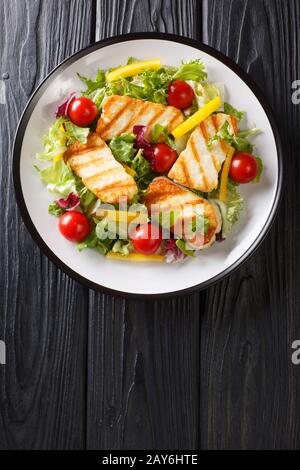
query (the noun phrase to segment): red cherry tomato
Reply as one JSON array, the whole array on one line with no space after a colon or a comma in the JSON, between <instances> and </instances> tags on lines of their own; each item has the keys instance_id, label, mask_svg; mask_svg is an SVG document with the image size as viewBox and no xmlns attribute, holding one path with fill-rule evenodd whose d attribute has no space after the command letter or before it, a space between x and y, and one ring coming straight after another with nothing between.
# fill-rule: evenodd
<instances>
[{"instance_id":1,"label":"red cherry tomato","mask_svg":"<svg viewBox=\"0 0 300 470\"><path fill-rule=\"evenodd\" d=\"M171 147L164 143L160 143L152 146L153 150L153 157L151 162L151 166L153 170L157 173L168 173L171 168L175 162L178 156L175 150L174 151Z\"/></svg>"},{"instance_id":2,"label":"red cherry tomato","mask_svg":"<svg viewBox=\"0 0 300 470\"><path fill-rule=\"evenodd\" d=\"M76 211L66 211L59 219L59 229L62 235L67 239L74 242L80 242L84 240L89 234L90 230L90 224L89 220L83 213Z\"/></svg>"},{"instance_id":3,"label":"red cherry tomato","mask_svg":"<svg viewBox=\"0 0 300 470\"><path fill-rule=\"evenodd\" d=\"M238 153L233 156L229 173L230 178L234 181L238 183L243 183L241 184L248 183L255 179L258 173L258 166L256 158L252 155L247 153Z\"/></svg>"},{"instance_id":4,"label":"red cherry tomato","mask_svg":"<svg viewBox=\"0 0 300 470\"><path fill-rule=\"evenodd\" d=\"M169 84L168 93L168 104L177 108L181 109L185 109L191 106L195 96L194 92L192 88L188 83L183 80L176 80Z\"/></svg>"},{"instance_id":5,"label":"red cherry tomato","mask_svg":"<svg viewBox=\"0 0 300 470\"><path fill-rule=\"evenodd\" d=\"M145 224L137 227L132 235L132 242L135 249L138 252L145 255L149 255L153 254L157 251L160 246L162 238L161 229L160 231L159 227L152 224Z\"/></svg>"},{"instance_id":6,"label":"red cherry tomato","mask_svg":"<svg viewBox=\"0 0 300 470\"><path fill-rule=\"evenodd\" d=\"M83 127L89 126L96 118L98 113L98 109L95 103L91 100L85 97L80 97L78 98L74 98L69 105L68 110L68 115L72 122L78 126Z\"/></svg>"}]
</instances>

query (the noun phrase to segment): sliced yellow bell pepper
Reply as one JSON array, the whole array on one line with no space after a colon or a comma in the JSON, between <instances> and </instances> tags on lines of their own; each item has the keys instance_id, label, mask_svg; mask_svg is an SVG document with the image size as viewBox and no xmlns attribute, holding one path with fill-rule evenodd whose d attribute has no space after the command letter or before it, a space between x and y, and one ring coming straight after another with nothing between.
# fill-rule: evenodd
<instances>
[{"instance_id":1,"label":"sliced yellow bell pepper","mask_svg":"<svg viewBox=\"0 0 300 470\"><path fill-rule=\"evenodd\" d=\"M54 162L58 162L58 161L62 160L63 156L63 154L58 154L60 155L55 156L53 159Z\"/></svg>"},{"instance_id":2,"label":"sliced yellow bell pepper","mask_svg":"<svg viewBox=\"0 0 300 470\"><path fill-rule=\"evenodd\" d=\"M137 172L128 166L129 165L123 164L123 166L127 173L133 177L135 177L137 173L135 173Z\"/></svg>"},{"instance_id":3,"label":"sliced yellow bell pepper","mask_svg":"<svg viewBox=\"0 0 300 470\"><path fill-rule=\"evenodd\" d=\"M122 222L127 222L128 224L135 220L138 216L139 218L139 223L147 223L148 219L148 215L142 213L132 212L113 210L103 209L101 212L101 209L97 211L97 215L101 217L105 217L109 220L115 221L119 223Z\"/></svg>"},{"instance_id":4,"label":"sliced yellow bell pepper","mask_svg":"<svg viewBox=\"0 0 300 470\"><path fill-rule=\"evenodd\" d=\"M220 188L219 197L220 201L225 202L227 201L227 195L228 177L230 169L232 159L235 152L235 149L231 147L228 152L223 166L221 175Z\"/></svg>"},{"instance_id":5,"label":"sliced yellow bell pepper","mask_svg":"<svg viewBox=\"0 0 300 470\"><path fill-rule=\"evenodd\" d=\"M119 253L109 252L108 252L106 256L107 258L117 260L125 261L144 262L152 262L161 263L165 260L164 256L160 255L145 255L137 253L130 253L129 255L125 256Z\"/></svg>"},{"instance_id":6,"label":"sliced yellow bell pepper","mask_svg":"<svg viewBox=\"0 0 300 470\"><path fill-rule=\"evenodd\" d=\"M217 97L207 103L204 107L199 110L194 114L173 130L172 133L175 138L179 138L186 134L195 127L208 117L220 107L222 103L220 97Z\"/></svg>"},{"instance_id":7,"label":"sliced yellow bell pepper","mask_svg":"<svg viewBox=\"0 0 300 470\"><path fill-rule=\"evenodd\" d=\"M140 74L147 69L157 69L161 67L161 63L160 59L152 59L150 60L141 61L126 65L118 68L112 71L107 74L106 79L109 83L110 82L114 81L122 77L124 78Z\"/></svg>"}]
</instances>

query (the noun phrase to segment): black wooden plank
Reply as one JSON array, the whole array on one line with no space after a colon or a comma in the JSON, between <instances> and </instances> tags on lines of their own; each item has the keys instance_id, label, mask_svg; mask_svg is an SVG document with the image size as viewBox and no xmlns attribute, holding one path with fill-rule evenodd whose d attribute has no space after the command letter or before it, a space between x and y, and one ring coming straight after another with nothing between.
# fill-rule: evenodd
<instances>
[{"instance_id":1,"label":"black wooden plank","mask_svg":"<svg viewBox=\"0 0 300 470\"><path fill-rule=\"evenodd\" d=\"M230 56L244 68L259 84L272 104L278 119L284 140L285 178L284 186L285 190L284 199L276 222L269 236L251 260L235 274L208 292L205 311L201 321L201 447L224 449L232 448L295 449L300 447L300 407L299 403L300 371L291 362L291 342L300 336L299 302L300 298L299 288L300 270L296 255L299 243L299 208L298 201L300 108L291 103L291 83L300 77L300 63L299 59L300 37L299 32L300 6L298 1L262 0L203 0L203 28L205 41Z\"/></svg>"},{"instance_id":2,"label":"black wooden plank","mask_svg":"<svg viewBox=\"0 0 300 470\"><path fill-rule=\"evenodd\" d=\"M195 449L198 441L198 427L199 313L204 294L196 294L187 298L152 302L128 301L90 292L89 331L87 444L88 448L112 449ZM196 37L199 25L197 21L199 4L196 0L143 1L99 0L97 7L97 38L132 31L163 31L179 33Z\"/></svg>"},{"instance_id":3,"label":"black wooden plank","mask_svg":"<svg viewBox=\"0 0 300 470\"><path fill-rule=\"evenodd\" d=\"M1 151L0 171L2 224L0 242L1 262L0 285L0 338L5 339L7 346L7 366L0 366L0 449L82 448L85 444L85 383L87 290L67 277L43 256L28 234L20 218L14 198L11 174L11 149L18 119L30 95L47 73L64 58L90 41L91 0L74 0L70 1L2 0L0 4L0 30L1 64L0 78L10 76L2 84L5 89L5 98L1 97L0 141Z\"/></svg>"}]
</instances>

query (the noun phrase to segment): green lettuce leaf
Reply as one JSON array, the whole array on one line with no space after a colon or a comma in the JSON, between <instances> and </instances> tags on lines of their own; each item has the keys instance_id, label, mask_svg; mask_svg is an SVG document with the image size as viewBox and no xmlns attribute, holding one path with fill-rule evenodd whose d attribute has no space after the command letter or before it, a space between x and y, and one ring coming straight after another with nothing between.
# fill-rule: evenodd
<instances>
[{"instance_id":1,"label":"green lettuce leaf","mask_svg":"<svg viewBox=\"0 0 300 470\"><path fill-rule=\"evenodd\" d=\"M87 142L87 138L90 131L90 129L88 128L80 127L72 123L70 120L66 119L64 123L65 131L65 135L67 139L67 144L68 146L73 144L74 142L78 141L82 143L86 143Z\"/></svg>"},{"instance_id":2,"label":"green lettuce leaf","mask_svg":"<svg viewBox=\"0 0 300 470\"><path fill-rule=\"evenodd\" d=\"M127 164L130 163L137 152L137 150L134 145L135 141L135 137L131 134L123 134L123 135L115 137L110 142L109 146L113 154L117 161Z\"/></svg>"},{"instance_id":3,"label":"green lettuce leaf","mask_svg":"<svg viewBox=\"0 0 300 470\"><path fill-rule=\"evenodd\" d=\"M94 227L89 236L83 241L77 244L77 248L80 252L81 251L88 248L93 249L99 252L103 255L106 255L108 251L110 251L115 241L108 238L104 240L100 240L97 236L96 232L96 228Z\"/></svg>"},{"instance_id":4,"label":"green lettuce leaf","mask_svg":"<svg viewBox=\"0 0 300 470\"><path fill-rule=\"evenodd\" d=\"M168 87L170 83L173 79L174 73L176 69L167 67L162 67L155 70L149 70L142 73L139 77L139 82L143 88L144 92L144 99L157 103L167 104Z\"/></svg>"},{"instance_id":5,"label":"green lettuce leaf","mask_svg":"<svg viewBox=\"0 0 300 470\"><path fill-rule=\"evenodd\" d=\"M65 152L67 148L67 146L72 144L76 141L79 141L83 143L86 143L89 132L89 128L85 128L77 126L71 122L68 118L61 116L53 122L48 131L44 136L43 141L44 150L36 155L36 159L43 161L51 160Z\"/></svg>"},{"instance_id":6,"label":"green lettuce leaf","mask_svg":"<svg viewBox=\"0 0 300 470\"><path fill-rule=\"evenodd\" d=\"M207 82L202 85L206 101L207 102L212 100L217 97L221 97L221 91L218 85L215 84L210 82Z\"/></svg>"},{"instance_id":7,"label":"green lettuce leaf","mask_svg":"<svg viewBox=\"0 0 300 470\"><path fill-rule=\"evenodd\" d=\"M245 131L241 131L236 135L232 134L228 121L225 121L221 129L215 134L213 138L209 140L208 145L209 149L212 146L213 142L220 139L224 140L234 147L238 152L244 152L252 154L254 150L254 146L249 140L249 138L254 136L258 134L259 130L255 127L252 129Z\"/></svg>"},{"instance_id":8,"label":"green lettuce leaf","mask_svg":"<svg viewBox=\"0 0 300 470\"><path fill-rule=\"evenodd\" d=\"M195 257L194 251L189 248L188 247L184 240L180 239L176 240L176 245L186 256Z\"/></svg>"},{"instance_id":9,"label":"green lettuce leaf","mask_svg":"<svg viewBox=\"0 0 300 470\"><path fill-rule=\"evenodd\" d=\"M153 179L156 175L152 170L149 162L145 158L142 153L142 150L139 150L139 151L132 161L131 166L131 167L136 173L135 179L140 190L142 190L146 189L149 184Z\"/></svg>"},{"instance_id":10,"label":"green lettuce leaf","mask_svg":"<svg viewBox=\"0 0 300 470\"><path fill-rule=\"evenodd\" d=\"M54 201L53 202L49 204L48 209L48 213L57 217L59 217L65 213L65 209L60 208L57 203L58 202Z\"/></svg>"},{"instance_id":11,"label":"green lettuce leaf","mask_svg":"<svg viewBox=\"0 0 300 470\"><path fill-rule=\"evenodd\" d=\"M222 219L222 237L226 238L228 234L232 229L233 225L237 223L240 219L241 214L244 208L244 199L240 194L238 190L238 184L231 181L233 180L228 180L227 197L227 202L225 203L217 199L210 199L211 202L215 203L218 207L220 211Z\"/></svg>"},{"instance_id":12,"label":"green lettuce leaf","mask_svg":"<svg viewBox=\"0 0 300 470\"><path fill-rule=\"evenodd\" d=\"M230 180L228 180L227 195L227 213L226 217L228 222L232 225L238 222L240 218L240 215L243 210L244 206L244 199L240 194L238 190L238 185Z\"/></svg>"},{"instance_id":13,"label":"green lettuce leaf","mask_svg":"<svg viewBox=\"0 0 300 470\"><path fill-rule=\"evenodd\" d=\"M77 181L75 176L71 170L68 165L66 165L62 159L57 161L53 161L52 165L49 166L44 169L36 168L39 172L41 180L47 187L48 191L56 195L67 197L69 193L73 192L77 194L77 188L76 190Z\"/></svg>"},{"instance_id":14,"label":"green lettuce leaf","mask_svg":"<svg viewBox=\"0 0 300 470\"><path fill-rule=\"evenodd\" d=\"M155 124L153 131L152 140L153 143L157 143L162 136L163 141L172 148L176 150L176 146L174 141L170 136L168 133L168 129L167 126L163 126L160 124Z\"/></svg>"},{"instance_id":15,"label":"green lettuce leaf","mask_svg":"<svg viewBox=\"0 0 300 470\"><path fill-rule=\"evenodd\" d=\"M116 241L112 247L111 251L115 253L119 253L124 256L128 256L130 252L131 242L127 240L120 240L120 239Z\"/></svg>"},{"instance_id":16,"label":"green lettuce leaf","mask_svg":"<svg viewBox=\"0 0 300 470\"><path fill-rule=\"evenodd\" d=\"M200 59L196 59L182 64L172 78L174 80L180 79L183 80L190 80L200 82L206 79L207 78L207 74L205 69L205 65L203 63Z\"/></svg>"},{"instance_id":17,"label":"green lettuce leaf","mask_svg":"<svg viewBox=\"0 0 300 470\"><path fill-rule=\"evenodd\" d=\"M245 114L244 112L239 111L231 105L230 104L225 102L224 105L224 110L225 114L231 115L237 118L239 121L242 120Z\"/></svg>"},{"instance_id":18,"label":"green lettuce leaf","mask_svg":"<svg viewBox=\"0 0 300 470\"><path fill-rule=\"evenodd\" d=\"M51 160L55 157L61 155L66 149L66 136L65 131L61 128L65 121L65 117L61 117L54 121L47 132L44 136L42 143L44 148L42 152L38 153L36 156L37 159L43 161Z\"/></svg>"},{"instance_id":19,"label":"green lettuce leaf","mask_svg":"<svg viewBox=\"0 0 300 470\"><path fill-rule=\"evenodd\" d=\"M80 80L85 84L87 88L85 92L83 93L88 94L89 94L94 91L105 86L106 80L105 75L105 71L101 69L98 69L95 81L91 79L81 75L79 73L77 74Z\"/></svg>"},{"instance_id":20,"label":"green lettuce leaf","mask_svg":"<svg viewBox=\"0 0 300 470\"><path fill-rule=\"evenodd\" d=\"M258 165L258 173L256 177L253 181L253 183L259 183L262 176L264 167L263 164L262 159L259 157L257 156L255 157Z\"/></svg>"}]
</instances>

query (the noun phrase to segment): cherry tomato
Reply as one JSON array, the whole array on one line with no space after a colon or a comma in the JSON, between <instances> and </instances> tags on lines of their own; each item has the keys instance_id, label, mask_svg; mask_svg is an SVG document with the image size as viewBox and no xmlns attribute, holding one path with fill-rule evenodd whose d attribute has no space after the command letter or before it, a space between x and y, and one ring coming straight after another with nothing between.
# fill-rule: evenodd
<instances>
[{"instance_id":1,"label":"cherry tomato","mask_svg":"<svg viewBox=\"0 0 300 470\"><path fill-rule=\"evenodd\" d=\"M238 183L248 183L255 179L258 173L258 166L256 158L252 155L247 153L238 153L233 156L229 173L230 178L234 181Z\"/></svg>"},{"instance_id":2,"label":"cherry tomato","mask_svg":"<svg viewBox=\"0 0 300 470\"><path fill-rule=\"evenodd\" d=\"M67 239L74 242L80 242L84 240L89 234L90 230L90 224L89 220L83 213L76 211L71 210L64 213L59 219L59 229L62 235Z\"/></svg>"},{"instance_id":3,"label":"cherry tomato","mask_svg":"<svg viewBox=\"0 0 300 470\"><path fill-rule=\"evenodd\" d=\"M162 238L161 229L160 231L159 227L149 223L150 224L144 224L137 227L132 235L132 242L135 249L138 252L145 255L149 255L153 254L157 251L160 246Z\"/></svg>"},{"instance_id":4,"label":"cherry tomato","mask_svg":"<svg viewBox=\"0 0 300 470\"><path fill-rule=\"evenodd\" d=\"M96 118L98 113L98 109L95 103L91 100L85 97L80 97L78 98L74 98L69 105L68 110L68 115L72 122L78 126L85 127L91 124Z\"/></svg>"},{"instance_id":5,"label":"cherry tomato","mask_svg":"<svg viewBox=\"0 0 300 470\"><path fill-rule=\"evenodd\" d=\"M164 143L160 143L152 146L153 150L153 157L151 162L151 166L153 170L157 173L168 173L171 168L175 162L178 156L175 150L174 151L171 147Z\"/></svg>"},{"instance_id":6,"label":"cherry tomato","mask_svg":"<svg viewBox=\"0 0 300 470\"><path fill-rule=\"evenodd\" d=\"M177 108L181 109L185 109L191 106L195 96L194 92L192 88L188 83L183 80L176 80L171 82L168 89L168 104Z\"/></svg>"}]
</instances>

